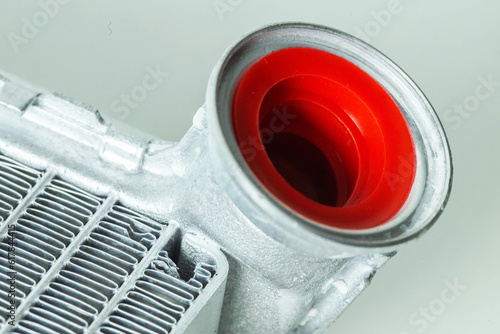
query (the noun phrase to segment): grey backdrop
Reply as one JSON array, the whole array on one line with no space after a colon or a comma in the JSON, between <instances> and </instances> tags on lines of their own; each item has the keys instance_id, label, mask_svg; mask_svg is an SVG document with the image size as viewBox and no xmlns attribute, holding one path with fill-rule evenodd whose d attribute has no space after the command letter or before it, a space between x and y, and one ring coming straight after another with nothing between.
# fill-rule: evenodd
<instances>
[{"instance_id":1,"label":"grey backdrop","mask_svg":"<svg viewBox=\"0 0 500 334\"><path fill-rule=\"evenodd\" d=\"M437 225L419 241L405 247L375 278L371 286L330 329L329 333L431 334L456 333L500 333L500 292L498 286L500 278L500 223L499 219L500 143L500 2L492 0L461 0L293 1L234 0L172 1L59 1L56 7L54 0L34 1L16 1L0 0L0 68L49 90L61 92L95 106L105 114L121 118L127 123L166 140L179 140L191 124L192 116L204 101L205 87L213 65L225 49L240 36L263 25L280 21L302 21L327 25L362 37L393 59L418 83L436 108L448 133L454 157L455 179L450 204ZM138 101L123 102L121 95L130 93L152 69L161 72L156 87Z\"/></svg>"}]
</instances>

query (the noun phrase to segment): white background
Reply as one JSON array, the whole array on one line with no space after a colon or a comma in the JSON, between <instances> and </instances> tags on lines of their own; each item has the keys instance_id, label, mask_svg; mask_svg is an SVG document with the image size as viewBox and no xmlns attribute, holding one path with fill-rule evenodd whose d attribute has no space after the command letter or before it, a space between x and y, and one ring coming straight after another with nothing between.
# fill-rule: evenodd
<instances>
[{"instance_id":1,"label":"white background","mask_svg":"<svg viewBox=\"0 0 500 334\"><path fill-rule=\"evenodd\" d=\"M419 85L436 108L448 133L453 153L455 170L453 191L448 207L436 226L420 240L407 246L376 275L371 285L330 329L327 333L436 334L500 333L500 221L499 216L500 156L500 1L484 0L402 0L352 1L265 1L261 0L85 1L74 0L60 7L45 23L39 12L43 10L39 1L16 1L0 0L0 68L47 89L64 93L94 106L106 115L121 117L128 123L163 139L179 140L189 127L195 111L203 104L206 84L213 65L227 47L241 36L264 25L280 21L302 21L330 26L352 34L366 33L365 39L399 64ZM149 68L158 67L169 75L149 95L126 115L111 107L115 101L141 83ZM446 291L447 283L455 281L464 287L450 303L452 295ZM23 26L38 19L41 27L23 36ZM431 306L427 320L420 312ZM492 87L485 87L483 80L496 82ZM10 41L14 35L20 37L17 44ZM455 106L465 105L461 115ZM449 303L443 303L442 292Z\"/></svg>"}]
</instances>

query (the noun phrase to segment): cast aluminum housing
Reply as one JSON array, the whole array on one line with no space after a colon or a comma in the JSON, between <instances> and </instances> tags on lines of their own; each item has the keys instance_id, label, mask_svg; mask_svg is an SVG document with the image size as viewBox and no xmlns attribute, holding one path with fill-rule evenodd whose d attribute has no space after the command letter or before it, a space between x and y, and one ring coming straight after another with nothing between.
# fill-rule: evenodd
<instances>
[{"instance_id":1,"label":"cast aluminum housing","mask_svg":"<svg viewBox=\"0 0 500 334\"><path fill-rule=\"evenodd\" d=\"M451 187L451 158L445 134L430 104L410 78L380 52L349 35L325 27L292 23L269 26L250 34L231 47L216 65L208 86L206 103L196 114L191 128L180 142L172 143L149 137L103 117L96 109L58 94L41 93L4 77L0 78L0 223L1 251L0 332L35 333L283 333L322 333L369 283L375 272L392 256L400 245L415 238L428 229L443 210ZM347 59L375 78L395 100L407 121L415 144L417 168L414 184L404 208L388 223L368 230L352 231L321 227L281 204L255 179L242 157L231 127L230 103L238 75L258 58L277 50L299 46L324 50ZM16 276L15 297L9 296L10 285L6 283L12 275Z\"/></svg>"}]
</instances>

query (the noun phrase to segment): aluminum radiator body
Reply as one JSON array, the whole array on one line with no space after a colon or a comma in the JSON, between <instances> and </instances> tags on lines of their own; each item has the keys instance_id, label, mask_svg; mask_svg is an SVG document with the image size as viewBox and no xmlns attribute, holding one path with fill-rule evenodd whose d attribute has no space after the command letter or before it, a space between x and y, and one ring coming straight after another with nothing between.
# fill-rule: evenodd
<instances>
[{"instance_id":1,"label":"aluminum radiator body","mask_svg":"<svg viewBox=\"0 0 500 334\"><path fill-rule=\"evenodd\" d=\"M0 332L33 333L263 333L321 333L369 283L375 272L394 254L396 247L426 231L442 210L448 196L451 177L451 162L445 136L430 106L414 85L399 69L390 65L379 76L366 61L379 54L354 38L326 28L295 24L268 27L247 37L230 49L217 66L209 84L206 104L195 115L192 127L179 143L164 142L139 133L104 117L93 108L60 95L36 92L4 77L0 79L0 234L2 240L0 261ZM356 54L357 64L377 79L397 101L410 125L416 145L418 167L412 192L402 212L383 227L354 232L315 226L281 205L253 179L241 156L227 143L226 118L221 102L233 92L231 85L248 61L290 45L341 50L346 58Z\"/></svg>"}]
</instances>

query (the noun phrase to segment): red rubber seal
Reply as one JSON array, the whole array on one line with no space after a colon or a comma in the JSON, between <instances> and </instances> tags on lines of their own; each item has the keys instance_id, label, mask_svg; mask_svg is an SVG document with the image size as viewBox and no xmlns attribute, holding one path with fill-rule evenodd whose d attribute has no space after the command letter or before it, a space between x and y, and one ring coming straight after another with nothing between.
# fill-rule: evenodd
<instances>
[{"instance_id":1,"label":"red rubber seal","mask_svg":"<svg viewBox=\"0 0 500 334\"><path fill-rule=\"evenodd\" d=\"M293 211L319 224L340 229L360 230L379 226L387 222L402 208L411 190L416 172L415 151L410 130L400 110L387 91L369 75L354 64L340 57L321 50L306 48L290 48L274 52L262 58L249 67L241 76L234 95L232 117L234 133L241 151L250 169L262 185L282 203Z\"/></svg>"}]
</instances>

